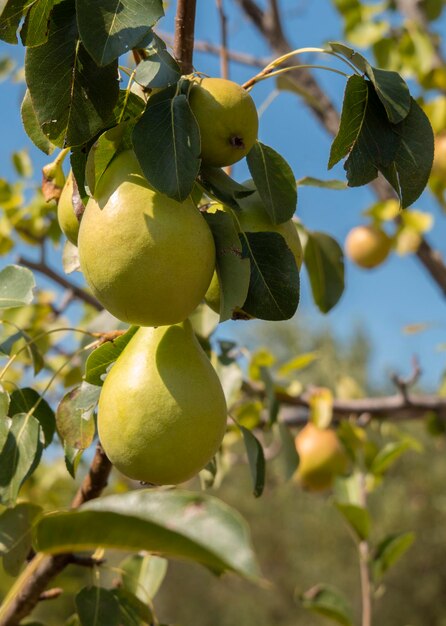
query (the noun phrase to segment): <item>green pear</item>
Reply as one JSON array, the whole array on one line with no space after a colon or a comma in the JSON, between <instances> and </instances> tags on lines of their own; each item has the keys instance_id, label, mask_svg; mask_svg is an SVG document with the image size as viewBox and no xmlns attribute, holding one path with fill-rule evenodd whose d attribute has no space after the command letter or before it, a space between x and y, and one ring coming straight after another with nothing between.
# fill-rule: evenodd
<instances>
[{"instance_id":1,"label":"green pear","mask_svg":"<svg viewBox=\"0 0 446 626\"><path fill-rule=\"evenodd\" d=\"M245 89L235 82L219 78L195 78L190 93L189 102L199 126L201 139L201 156L204 164L219 167L230 165L242 159L249 152L256 141L258 130L258 114L253 100Z\"/></svg>"},{"instance_id":2,"label":"green pear","mask_svg":"<svg viewBox=\"0 0 446 626\"><path fill-rule=\"evenodd\" d=\"M245 232L274 232L280 234L284 239L294 256L298 270L302 266L303 254L300 239L292 219L280 224L274 224L271 220L257 191L250 195L238 201L242 211L235 212L238 223L236 226L241 228ZM217 272L215 271L208 289L205 296L206 303L217 313L219 313L220 307L220 290ZM243 183L244 186L251 189L255 189L253 181L250 180ZM216 205L216 208L210 210L226 210L222 205Z\"/></svg>"},{"instance_id":3,"label":"green pear","mask_svg":"<svg viewBox=\"0 0 446 626\"><path fill-rule=\"evenodd\" d=\"M225 399L219 379L205 353L196 339L190 322L187 320L180 324L155 328L140 328L132 338L106 377L100 396L98 411L98 430L100 440L108 457L122 473L133 479L157 485L178 484L191 478L209 462L220 446L226 429L227 411Z\"/></svg>"},{"instance_id":4,"label":"green pear","mask_svg":"<svg viewBox=\"0 0 446 626\"><path fill-rule=\"evenodd\" d=\"M212 234L203 217L190 198L180 203L152 189L144 177L133 152L127 151L116 156L100 180L95 191L95 198L89 200L80 225L78 244L81 269L93 293L108 311L124 322L144 326L157 326L173 324L185 320L202 300L211 280L215 265L215 248Z\"/></svg>"},{"instance_id":5,"label":"green pear","mask_svg":"<svg viewBox=\"0 0 446 626\"><path fill-rule=\"evenodd\" d=\"M70 242L77 246L79 227L79 222L75 214L72 202L73 188L73 176L71 170L67 178L60 197L57 208L57 216L60 228Z\"/></svg>"},{"instance_id":6,"label":"green pear","mask_svg":"<svg viewBox=\"0 0 446 626\"><path fill-rule=\"evenodd\" d=\"M348 257L358 266L365 269L372 269L380 265L387 259L392 247L392 240L383 230L373 225L361 225L350 230L345 241L345 251Z\"/></svg>"}]
</instances>

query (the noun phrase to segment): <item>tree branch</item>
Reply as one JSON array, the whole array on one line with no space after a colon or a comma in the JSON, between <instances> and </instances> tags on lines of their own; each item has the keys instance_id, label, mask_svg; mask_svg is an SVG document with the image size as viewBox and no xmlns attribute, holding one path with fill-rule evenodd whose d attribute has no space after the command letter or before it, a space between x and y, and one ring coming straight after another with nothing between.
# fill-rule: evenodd
<instances>
[{"instance_id":1,"label":"tree branch","mask_svg":"<svg viewBox=\"0 0 446 626\"><path fill-rule=\"evenodd\" d=\"M195 20L196 4L196 0L178 0L175 21L174 55L179 64L183 74L190 74L193 70L193 65L192 61L193 57Z\"/></svg>"},{"instance_id":2,"label":"tree branch","mask_svg":"<svg viewBox=\"0 0 446 626\"><path fill-rule=\"evenodd\" d=\"M221 52L220 56L221 66L221 77L225 79L229 78L228 50L227 41L227 18L223 6L223 0L216 0L216 4L220 22L221 46Z\"/></svg>"},{"instance_id":3,"label":"tree branch","mask_svg":"<svg viewBox=\"0 0 446 626\"><path fill-rule=\"evenodd\" d=\"M49 582L57 576L66 567L73 562L73 554L63 554L52 556L48 556L42 553L37 553L30 561L9 592L0 608L0 626L18 626L23 618L29 615L41 598ZM86 502L99 496L107 484L112 465L106 456L100 444L98 444L90 469L72 502L72 507L75 508Z\"/></svg>"},{"instance_id":4,"label":"tree branch","mask_svg":"<svg viewBox=\"0 0 446 626\"><path fill-rule=\"evenodd\" d=\"M333 136L337 134L339 126L339 116L335 108L330 100L309 71L305 69L287 72L287 77L295 85L298 92L302 94L306 103L328 132ZM268 42L270 46L278 56L288 53L293 49L284 34L279 22L275 22L267 13L263 12L254 0L236 0L239 5L255 26ZM418 258L442 291L446 296L446 266L440 254L432 249L427 240L423 239L416 254ZM381 177L370 183L380 201L395 197L395 193L385 179ZM284 63L286 65L296 64L295 60Z\"/></svg>"},{"instance_id":5,"label":"tree branch","mask_svg":"<svg viewBox=\"0 0 446 626\"><path fill-rule=\"evenodd\" d=\"M90 294L72 283L67 279L58 273L46 264L46 262L35 262L23 257L19 257L17 261L19 264L30 269L38 272L46 276L64 288L71 291L74 296L88 304L101 312L103 309L102 305Z\"/></svg>"}]
</instances>

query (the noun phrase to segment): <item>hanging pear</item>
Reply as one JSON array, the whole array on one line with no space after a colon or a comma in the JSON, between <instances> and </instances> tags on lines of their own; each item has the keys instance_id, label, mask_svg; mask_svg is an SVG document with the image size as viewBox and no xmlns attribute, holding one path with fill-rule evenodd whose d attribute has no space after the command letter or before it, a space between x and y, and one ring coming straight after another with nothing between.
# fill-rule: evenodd
<instances>
[{"instance_id":1,"label":"hanging pear","mask_svg":"<svg viewBox=\"0 0 446 626\"><path fill-rule=\"evenodd\" d=\"M98 427L99 437L107 455L118 470L130 478L157 485L178 484L191 478L207 464L219 448L225 432L227 416L225 397L218 377L195 336L190 322L187 320L179 324L156 328L140 328L132 338L106 377L100 396L98 411Z\"/></svg>"},{"instance_id":2,"label":"hanging pear","mask_svg":"<svg viewBox=\"0 0 446 626\"><path fill-rule=\"evenodd\" d=\"M71 170L67 177L58 202L57 211L57 216L60 228L69 241L74 245L77 245L79 229L79 221L75 215L72 200L74 186L73 183L73 175Z\"/></svg>"},{"instance_id":3,"label":"hanging pear","mask_svg":"<svg viewBox=\"0 0 446 626\"><path fill-rule=\"evenodd\" d=\"M181 203L155 191L147 184L133 151L126 151L116 156L99 181L94 199L90 199L82 219L78 240L80 264L86 280L95 296L110 313L128 323L143 326L157 326L173 324L185 320L202 300L211 280L215 265L215 247L211 232L204 219L190 198Z\"/></svg>"}]
</instances>

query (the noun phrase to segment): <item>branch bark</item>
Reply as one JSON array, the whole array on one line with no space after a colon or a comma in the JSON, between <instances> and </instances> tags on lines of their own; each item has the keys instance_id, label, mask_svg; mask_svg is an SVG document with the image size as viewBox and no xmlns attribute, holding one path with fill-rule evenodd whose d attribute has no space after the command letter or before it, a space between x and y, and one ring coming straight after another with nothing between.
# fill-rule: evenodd
<instances>
[{"instance_id":1,"label":"branch bark","mask_svg":"<svg viewBox=\"0 0 446 626\"><path fill-rule=\"evenodd\" d=\"M174 55L179 64L183 74L190 74L193 70L193 62L194 34L195 24L196 0L178 0L175 22Z\"/></svg>"},{"instance_id":2,"label":"branch bark","mask_svg":"<svg viewBox=\"0 0 446 626\"><path fill-rule=\"evenodd\" d=\"M0 626L18 626L23 618L29 615L40 600L48 584L52 580L68 566L73 560L73 554L64 554L53 556L48 556L42 553L38 553L31 560L23 572L15 582L0 608ZM106 486L112 466L99 443L98 445L90 469L72 502L72 508L76 508L85 502L98 497Z\"/></svg>"},{"instance_id":3,"label":"branch bark","mask_svg":"<svg viewBox=\"0 0 446 626\"><path fill-rule=\"evenodd\" d=\"M303 96L307 104L317 118L331 135L336 135L339 127L339 116L332 103L309 71L305 69L287 72L287 78L293 82L298 90ZM283 32L279 21L271 18L271 14L263 11L254 0L237 0L238 4L257 29L265 38L274 52L279 56L285 54L293 49ZM440 253L433 249L424 237L417 252L418 258L442 292L446 296L446 266ZM384 200L395 197L395 193L385 179L381 177L374 181L371 185L380 200ZM285 63L285 65L297 64L295 60ZM276 4L271 1L272 6ZM408 0L404 4L408 5Z\"/></svg>"}]
</instances>

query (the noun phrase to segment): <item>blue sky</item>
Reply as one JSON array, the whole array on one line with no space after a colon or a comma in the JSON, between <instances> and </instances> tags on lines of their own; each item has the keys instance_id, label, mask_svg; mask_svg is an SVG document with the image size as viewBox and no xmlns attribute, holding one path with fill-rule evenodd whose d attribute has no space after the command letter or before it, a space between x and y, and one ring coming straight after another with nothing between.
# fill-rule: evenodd
<instances>
[{"instance_id":1,"label":"blue sky","mask_svg":"<svg viewBox=\"0 0 446 626\"><path fill-rule=\"evenodd\" d=\"M425 386L435 388L445 368L446 352L439 350L439 346L446 341L445 303L441 293L415 257L400 257L394 254L383 266L372 271L361 270L346 262L346 291L340 302L328 316L322 316L312 304L307 277L303 273L301 303L297 315L316 325L329 323L340 337L348 337L353 327L360 322L367 330L373 343L372 376L375 382L383 382L391 369L408 374L413 353L419 357L424 374L422 380ZM294 170L296 177L345 178L342 164L330 172L326 168L331 140L298 98L292 94L282 93L266 110L261 118L259 139L282 153ZM299 189L298 215L307 228L328 232L342 242L350 228L366 220L361 214L375 199L369 188L332 191L305 187ZM282 5L286 14L285 29L294 47L321 46L327 40L342 40L342 23L328 0L301 1L283 0ZM36 169L36 178L47 158L30 144L21 126L20 103L24 88L23 84L13 84L9 81L0 84L0 176L10 178L14 176L10 163L10 152L28 147ZM228 27L229 43L232 49L264 57L270 55L268 48L231 0L224 1L229 19ZM214 3L210 0L198 0L196 38L219 43L219 24ZM445 220L427 191L414 206L435 215L435 227L428 237L434 246L445 253L446 231ZM318 71L316 75L321 84L339 108L345 83L343 78L327 72ZM219 59L196 52L194 63L197 70L212 75L219 75ZM274 80L268 80L255 87L252 94L259 107L274 88ZM242 82L255 73L254 68L231 64L231 79ZM405 325L428 321L432 326L423 333L408 336L402 332ZM22 64L23 49L0 43L0 56L11 55ZM160 30L172 33L174 1L160 26ZM241 164L234 167L234 175L239 181L248 177L246 166ZM232 335L235 323L227 322L219 329L220 336L225 337ZM333 63L329 58L311 57L312 62ZM53 263L58 264L58 253L51 258Z\"/></svg>"}]
</instances>

